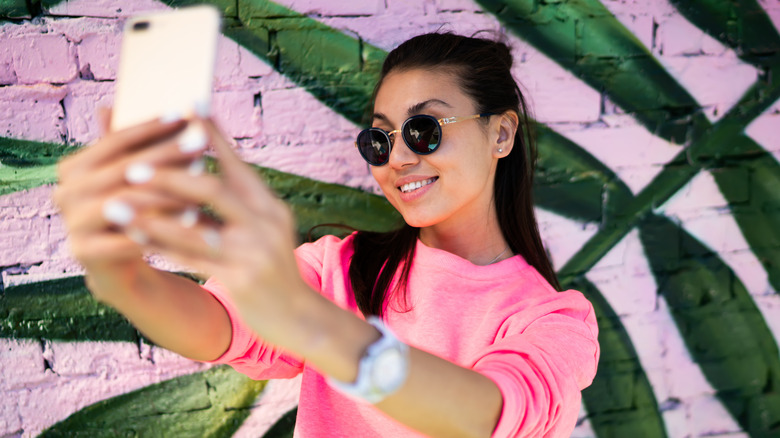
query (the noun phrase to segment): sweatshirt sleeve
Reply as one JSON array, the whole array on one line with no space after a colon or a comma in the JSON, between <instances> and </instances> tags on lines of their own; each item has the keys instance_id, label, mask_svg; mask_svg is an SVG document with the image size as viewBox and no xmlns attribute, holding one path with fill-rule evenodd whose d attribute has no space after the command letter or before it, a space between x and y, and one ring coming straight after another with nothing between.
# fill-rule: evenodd
<instances>
[{"instance_id":1,"label":"sweatshirt sleeve","mask_svg":"<svg viewBox=\"0 0 780 438\"><path fill-rule=\"evenodd\" d=\"M515 437L568 437L575 426L581 403L581 391L591 383L595 375L600 350L597 339L598 330L593 308L581 293L575 291L559 292L551 299L543 300L529 312L519 312L506 319L502 324L494 343L482 351L473 368L495 382L503 396L502 412L493 434L494 438Z\"/></svg>"},{"instance_id":2,"label":"sweatshirt sleeve","mask_svg":"<svg viewBox=\"0 0 780 438\"><path fill-rule=\"evenodd\" d=\"M216 298L225 309L231 322L232 334L231 342L226 352L221 356L209 363L228 364L238 371L255 380L262 380L276 378L293 378L303 370L303 362L294 356L260 339L242 320L236 308L224 287L212 277L202 286Z\"/></svg>"},{"instance_id":3,"label":"sweatshirt sleeve","mask_svg":"<svg viewBox=\"0 0 780 438\"><path fill-rule=\"evenodd\" d=\"M224 286L212 277L202 287L212 294L226 310L231 324L232 332L231 342L227 350L224 354L210 363L217 363L228 364L238 371L256 380L279 378L292 378L302 372L304 364L301 359L285 351L266 342L255 334L242 320L238 311ZM321 292L321 278L323 267L323 260L328 248L337 245L340 240L329 235L315 242L302 245L294 251L302 279L313 289Z\"/></svg>"}]
</instances>

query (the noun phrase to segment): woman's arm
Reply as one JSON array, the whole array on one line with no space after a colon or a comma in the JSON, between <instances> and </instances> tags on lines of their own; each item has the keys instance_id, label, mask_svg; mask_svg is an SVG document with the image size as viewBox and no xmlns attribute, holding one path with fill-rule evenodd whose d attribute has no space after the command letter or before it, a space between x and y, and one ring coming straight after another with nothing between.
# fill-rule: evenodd
<instances>
[{"instance_id":1,"label":"woman's arm","mask_svg":"<svg viewBox=\"0 0 780 438\"><path fill-rule=\"evenodd\" d=\"M140 189L127 182L126 171L132 163L144 163L156 167L186 168L203 151L193 150L182 152L180 136L187 123L181 120L164 121L156 120L123 131L108 133L97 142L62 160L58 166L59 182L53 197L59 207L68 232L70 250L86 270L86 283L94 296L124 314L142 332L159 345L194 359L205 360L215 359L226 349L231 337L231 326L224 310L214 297L190 280L151 268L145 261L139 244L128 237L132 216L145 209L159 214L184 211L188 205L175 199ZM104 131L107 127L108 115L103 113ZM110 204L116 210L106 212ZM203 135L203 149L206 139Z\"/></svg>"},{"instance_id":2,"label":"woman's arm","mask_svg":"<svg viewBox=\"0 0 780 438\"><path fill-rule=\"evenodd\" d=\"M410 348L408 377L398 391L378 403L376 407L403 424L432 437L490 437L501 414L502 396L495 383L478 372L461 367L444 359L415 348ZM299 353L312 365L325 374L344 382L352 382L357 378L358 364L367 347L379 338L379 333L375 328L351 313L338 307L318 294L304 294L298 316L301 323L297 323L300 340L290 339L290 347L299 349Z\"/></svg>"},{"instance_id":3,"label":"woman's arm","mask_svg":"<svg viewBox=\"0 0 780 438\"><path fill-rule=\"evenodd\" d=\"M107 271L88 272L86 278L87 284L93 295L100 301L118 310L142 333L157 345L194 360L209 361L216 359L226 351L231 341L232 331L230 321L222 305L209 293L192 280L142 264L125 274Z\"/></svg>"},{"instance_id":4,"label":"woman's arm","mask_svg":"<svg viewBox=\"0 0 780 438\"><path fill-rule=\"evenodd\" d=\"M284 203L275 197L248 166L235 155L210 121L204 121L216 149L222 176L206 175L195 177L174 169L161 170L145 184L149 189L177 197L187 203L210 205L221 217L220 224L203 221L193 227L182 227L174 217L156 215L140 218L133 223L149 237L148 247L200 272L208 272L225 288L240 315L240 319L265 341L301 357L324 374L345 382L356 380L359 360L370 344L380 337L374 327L310 289L302 279L293 251L297 244L292 214ZM395 393L376 406L407 426L432 436L453 437L490 436L497 423L502 408L502 397L497 386L489 379L476 372L416 349L410 351L409 373L405 384Z\"/></svg>"}]
</instances>

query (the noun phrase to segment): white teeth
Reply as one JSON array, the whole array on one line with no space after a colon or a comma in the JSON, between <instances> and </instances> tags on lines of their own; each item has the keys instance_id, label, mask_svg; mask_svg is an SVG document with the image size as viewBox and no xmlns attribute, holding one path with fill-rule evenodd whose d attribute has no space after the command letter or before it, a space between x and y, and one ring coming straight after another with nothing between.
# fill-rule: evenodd
<instances>
[{"instance_id":1,"label":"white teeth","mask_svg":"<svg viewBox=\"0 0 780 438\"><path fill-rule=\"evenodd\" d=\"M426 185L430 184L436 180L436 178L430 178L426 180L413 182L402 185L400 189L403 193L407 193L420 188Z\"/></svg>"}]
</instances>

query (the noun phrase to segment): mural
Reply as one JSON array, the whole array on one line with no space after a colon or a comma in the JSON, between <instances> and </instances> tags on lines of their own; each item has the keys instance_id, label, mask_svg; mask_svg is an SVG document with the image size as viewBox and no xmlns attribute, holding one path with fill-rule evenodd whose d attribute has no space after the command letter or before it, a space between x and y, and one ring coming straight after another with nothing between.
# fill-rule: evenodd
<instances>
[{"instance_id":1,"label":"mural","mask_svg":"<svg viewBox=\"0 0 780 438\"><path fill-rule=\"evenodd\" d=\"M501 0L369 0L361 2L314 0L212 0L223 11L224 25L215 89L215 118L236 141L238 150L294 209L303 240L314 225L333 222L376 231L394 226L399 217L383 199L351 142L362 124L374 81L386 51L413 35L442 28L468 34L481 30L504 31L519 63L514 71L533 102L540 149L536 196L543 237L564 286L584 291L599 314L602 357L596 381L583 394L582 414L574 437L617 437L780 436L780 204L780 5L774 0ZM0 436L123 435L164 436L292 436L296 382L253 382L229 369L194 363L151 345L116 313L92 300L82 283L80 267L68 256L63 227L49 198L58 158L96 138L95 108L110 105L122 19L137 12L193 4L190 0L36 0L4 0L0 2L0 365ZM179 270L162 259L151 259L158 267ZM338 229L316 228L315 236Z\"/></svg>"}]
</instances>

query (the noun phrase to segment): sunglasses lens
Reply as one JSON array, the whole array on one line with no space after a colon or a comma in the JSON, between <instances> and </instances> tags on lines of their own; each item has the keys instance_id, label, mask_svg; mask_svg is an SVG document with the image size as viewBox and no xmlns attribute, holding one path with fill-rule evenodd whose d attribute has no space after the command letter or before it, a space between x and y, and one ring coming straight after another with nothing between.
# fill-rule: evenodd
<instances>
[{"instance_id":1,"label":"sunglasses lens","mask_svg":"<svg viewBox=\"0 0 780 438\"><path fill-rule=\"evenodd\" d=\"M371 128L363 131L357 136L357 143L359 151L365 160L372 165L380 165L384 164L388 161L390 149L390 145L389 138L386 133L378 129Z\"/></svg>"},{"instance_id":2,"label":"sunglasses lens","mask_svg":"<svg viewBox=\"0 0 780 438\"><path fill-rule=\"evenodd\" d=\"M434 152L439 145L441 136L441 129L434 117L424 116L415 116L409 119L405 124L403 130L403 136L405 141L413 150L419 154L428 154Z\"/></svg>"}]
</instances>

